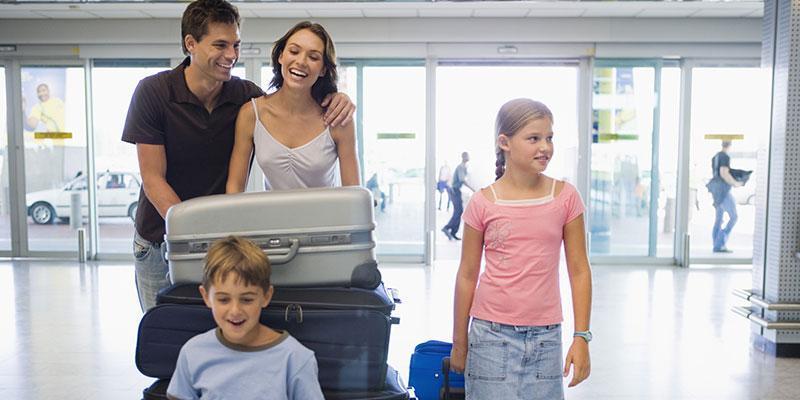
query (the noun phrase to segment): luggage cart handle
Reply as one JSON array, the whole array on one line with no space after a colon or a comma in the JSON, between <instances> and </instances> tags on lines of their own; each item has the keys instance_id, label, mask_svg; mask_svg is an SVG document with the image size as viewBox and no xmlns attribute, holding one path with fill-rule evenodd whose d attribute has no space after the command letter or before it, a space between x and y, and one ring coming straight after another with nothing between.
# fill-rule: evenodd
<instances>
[{"instance_id":1,"label":"luggage cart handle","mask_svg":"<svg viewBox=\"0 0 800 400\"><path fill-rule=\"evenodd\" d=\"M289 240L290 246L286 253L274 253L270 250L264 252L268 255L271 264L274 265L285 264L292 260L297 254L300 246L300 242L299 239L293 238Z\"/></svg>"}]
</instances>

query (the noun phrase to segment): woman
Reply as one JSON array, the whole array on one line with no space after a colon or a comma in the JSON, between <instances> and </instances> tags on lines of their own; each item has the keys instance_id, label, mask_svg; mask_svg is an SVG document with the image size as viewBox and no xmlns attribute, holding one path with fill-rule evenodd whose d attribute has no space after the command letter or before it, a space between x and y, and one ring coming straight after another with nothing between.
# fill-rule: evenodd
<instances>
[{"instance_id":1,"label":"woman","mask_svg":"<svg viewBox=\"0 0 800 400\"><path fill-rule=\"evenodd\" d=\"M255 147L255 157L265 176L266 190L314 187L325 187L359 185L359 177L355 143L355 134L351 108L341 124L328 124L324 99L337 91L337 74L333 41L321 25L305 21L296 25L274 44L272 55L274 77L270 85L278 91L253 100L241 107L236 124L236 138L230 164L226 193L244 192L252 152Z\"/></svg>"}]
</instances>

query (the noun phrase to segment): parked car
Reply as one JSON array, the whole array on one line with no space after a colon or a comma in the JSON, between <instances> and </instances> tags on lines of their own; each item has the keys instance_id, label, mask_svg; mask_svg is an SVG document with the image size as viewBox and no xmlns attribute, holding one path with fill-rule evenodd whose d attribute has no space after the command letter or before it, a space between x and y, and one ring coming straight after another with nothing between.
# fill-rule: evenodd
<instances>
[{"instance_id":1,"label":"parked car","mask_svg":"<svg viewBox=\"0 0 800 400\"><path fill-rule=\"evenodd\" d=\"M98 217L128 217L135 220L141 181L137 174L126 172L106 172L96 174ZM88 216L88 196L86 176L82 175L72 180L61 189L53 189L33 192L26 195L26 204L28 214L35 224L49 224L54 222L57 218L63 221L69 221L71 194L78 191L81 195L82 216Z\"/></svg>"},{"instance_id":2,"label":"parked car","mask_svg":"<svg viewBox=\"0 0 800 400\"><path fill-rule=\"evenodd\" d=\"M756 182L751 181L741 187L736 187L731 190L735 200L737 204L742 205L755 205L755 190Z\"/></svg>"}]
</instances>

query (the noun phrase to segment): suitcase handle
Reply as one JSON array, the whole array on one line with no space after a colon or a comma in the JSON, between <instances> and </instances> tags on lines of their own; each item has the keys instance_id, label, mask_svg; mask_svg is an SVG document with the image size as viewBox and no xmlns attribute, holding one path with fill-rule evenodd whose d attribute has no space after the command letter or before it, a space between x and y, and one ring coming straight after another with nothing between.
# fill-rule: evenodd
<instances>
[{"instance_id":1,"label":"suitcase handle","mask_svg":"<svg viewBox=\"0 0 800 400\"><path fill-rule=\"evenodd\" d=\"M450 357L448 356L442 358L442 368L441 372L443 376L443 382L442 387L440 391L440 398L444 400L451 400L451 396L455 399L463 399L465 395L464 388L450 388L450 375L451 371L450 364Z\"/></svg>"},{"instance_id":2,"label":"suitcase handle","mask_svg":"<svg viewBox=\"0 0 800 400\"><path fill-rule=\"evenodd\" d=\"M450 386L449 382L450 364L450 357L443 357L442 360L442 369L443 381L442 394L441 396L443 400L450 400Z\"/></svg>"},{"instance_id":3,"label":"suitcase handle","mask_svg":"<svg viewBox=\"0 0 800 400\"><path fill-rule=\"evenodd\" d=\"M292 260L297 254L300 246L300 242L297 238L289 239L290 245L289 249L285 254L279 253L274 253L270 250L264 252L268 255L270 263L273 265L285 264Z\"/></svg>"}]
</instances>

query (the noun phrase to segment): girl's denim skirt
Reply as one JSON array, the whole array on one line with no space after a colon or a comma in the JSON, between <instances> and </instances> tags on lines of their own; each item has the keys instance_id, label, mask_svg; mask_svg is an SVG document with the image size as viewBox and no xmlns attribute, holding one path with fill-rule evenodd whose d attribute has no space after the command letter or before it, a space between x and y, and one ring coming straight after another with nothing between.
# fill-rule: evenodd
<instances>
[{"instance_id":1,"label":"girl's denim skirt","mask_svg":"<svg viewBox=\"0 0 800 400\"><path fill-rule=\"evenodd\" d=\"M500 400L529 399L556 400L564 398L562 378L563 366L561 328L560 324L544 326L512 326L473 318L469 332L465 377L467 400Z\"/></svg>"}]
</instances>

